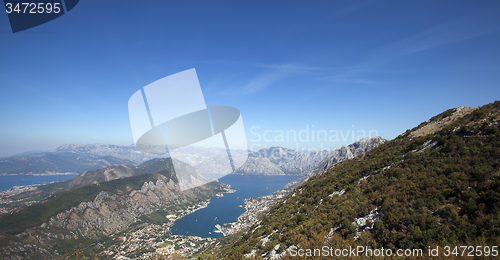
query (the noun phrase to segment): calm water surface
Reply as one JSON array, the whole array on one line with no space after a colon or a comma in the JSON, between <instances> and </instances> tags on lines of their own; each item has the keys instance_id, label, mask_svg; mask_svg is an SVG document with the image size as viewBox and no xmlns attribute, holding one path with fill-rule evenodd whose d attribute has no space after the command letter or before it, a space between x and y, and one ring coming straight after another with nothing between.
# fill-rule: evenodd
<instances>
[{"instance_id":1,"label":"calm water surface","mask_svg":"<svg viewBox=\"0 0 500 260\"><path fill-rule=\"evenodd\" d=\"M223 197L212 199L207 207L199 210L176 221L171 230L171 234L180 235L195 236L216 238L222 236L222 234L214 232L216 223L222 226L226 223L236 222L238 217L245 212L244 208L239 206L244 204L244 198L257 197L269 195L278 190L283 188L286 184L297 179L300 176L269 176L247 175L228 175L218 180L226 184L230 184L232 189L236 189L236 193L226 193Z\"/></svg>"},{"instance_id":2,"label":"calm water surface","mask_svg":"<svg viewBox=\"0 0 500 260\"><path fill-rule=\"evenodd\" d=\"M6 175L4 176L0 176L0 192L5 191L14 187L15 186L22 186L38 184L46 184L55 181L62 181L69 180L73 178L78 175L57 175L41 176L19 175Z\"/></svg>"}]
</instances>

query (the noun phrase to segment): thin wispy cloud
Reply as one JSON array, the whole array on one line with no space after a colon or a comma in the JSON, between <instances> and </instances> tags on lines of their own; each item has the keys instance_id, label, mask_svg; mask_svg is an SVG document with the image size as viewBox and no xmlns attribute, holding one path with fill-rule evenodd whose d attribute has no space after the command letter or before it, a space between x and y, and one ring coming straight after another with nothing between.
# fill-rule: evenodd
<instances>
[{"instance_id":1,"label":"thin wispy cloud","mask_svg":"<svg viewBox=\"0 0 500 260\"><path fill-rule=\"evenodd\" d=\"M306 77L325 82L363 84L381 84L385 83L371 77L375 73L384 73L395 70L389 65L396 61L408 58L416 54L458 42L472 39L500 31L500 24L486 20L492 19L491 10L483 10L464 17L434 26L408 36L393 40L393 42L374 50L365 60L356 64L340 67L332 67L310 66L301 62L281 63L261 63L225 60L208 61L204 63L223 65L236 65L244 67L264 69L265 70L239 88L234 88L225 94L251 94L270 87L280 81L292 77ZM351 12L366 7L367 4L355 7Z\"/></svg>"},{"instance_id":2,"label":"thin wispy cloud","mask_svg":"<svg viewBox=\"0 0 500 260\"><path fill-rule=\"evenodd\" d=\"M365 84L369 85L380 84L384 83L384 82L373 80L371 80L367 78L363 78L355 77L355 75L351 76L342 75L338 76L331 76L321 77L320 79L325 81L338 83L342 83L361 84Z\"/></svg>"},{"instance_id":3,"label":"thin wispy cloud","mask_svg":"<svg viewBox=\"0 0 500 260\"><path fill-rule=\"evenodd\" d=\"M482 36L500 30L500 24L494 23L484 23L478 26L477 21L481 14L474 14L476 15L459 20L452 21L429 29L416 34L402 40L394 43L388 46L378 53L377 57L375 58L381 62L385 62L401 58L420 52L457 42Z\"/></svg>"},{"instance_id":4,"label":"thin wispy cloud","mask_svg":"<svg viewBox=\"0 0 500 260\"><path fill-rule=\"evenodd\" d=\"M254 65L268 70L270 70L257 76L251 80L241 88L236 91L236 93L241 94L251 94L262 90L272 86L280 81L290 78L295 77L313 77L315 78L322 75L328 75L339 68L315 67L307 66L296 63L294 64L256 64Z\"/></svg>"},{"instance_id":5,"label":"thin wispy cloud","mask_svg":"<svg viewBox=\"0 0 500 260\"><path fill-rule=\"evenodd\" d=\"M367 78L366 74L369 73L384 71L384 66L391 62L406 58L417 53L427 51L436 48L486 35L492 33L500 31L500 24L486 22L480 23L476 22L483 17L486 19L491 16L481 12L461 19L448 22L428 29L389 44L381 48L363 62L352 66L348 66L343 70L321 79L333 82L343 82L369 84L373 84L378 82Z\"/></svg>"},{"instance_id":6,"label":"thin wispy cloud","mask_svg":"<svg viewBox=\"0 0 500 260\"><path fill-rule=\"evenodd\" d=\"M341 68L335 67L325 67L309 66L296 63L280 64L260 64L256 63L254 65L259 67L278 70L290 72L312 73L316 72L327 71L333 71L338 70Z\"/></svg>"},{"instance_id":7,"label":"thin wispy cloud","mask_svg":"<svg viewBox=\"0 0 500 260\"><path fill-rule=\"evenodd\" d=\"M215 61L206 61L202 63L222 65L236 65L260 69L263 71L248 81L240 84L239 86L232 87L220 92L220 95L243 95L255 93L271 87L281 81L293 77L304 77L302 76L315 77L330 75L334 71L340 70L342 68L328 67L309 66L298 63L270 64L221 60ZM229 81L222 79L216 79L207 86L207 91L210 91L214 89L218 86L224 85Z\"/></svg>"},{"instance_id":8,"label":"thin wispy cloud","mask_svg":"<svg viewBox=\"0 0 500 260\"><path fill-rule=\"evenodd\" d=\"M260 91L269 87L288 76L289 74L285 72L281 71L272 71L272 72L260 74L251 80L242 87L232 92L228 92L231 94L251 94Z\"/></svg>"},{"instance_id":9,"label":"thin wispy cloud","mask_svg":"<svg viewBox=\"0 0 500 260\"><path fill-rule=\"evenodd\" d=\"M306 65L296 62L295 63L271 64L250 62L246 62L230 60L213 60L211 61L198 61L198 63L212 64L217 65L237 65L258 68L277 70L287 72L301 72L305 73L317 71L330 71L342 69L339 67L326 67L310 66Z\"/></svg>"}]
</instances>

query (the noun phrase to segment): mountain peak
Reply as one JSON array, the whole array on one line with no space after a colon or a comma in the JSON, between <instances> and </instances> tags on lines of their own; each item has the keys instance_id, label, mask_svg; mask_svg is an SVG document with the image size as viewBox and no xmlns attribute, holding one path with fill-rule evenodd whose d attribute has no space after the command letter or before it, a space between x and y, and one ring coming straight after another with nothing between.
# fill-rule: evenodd
<instances>
[{"instance_id":1,"label":"mountain peak","mask_svg":"<svg viewBox=\"0 0 500 260\"><path fill-rule=\"evenodd\" d=\"M411 131L408 135L412 138L417 137L421 137L426 135L435 133L441 130L455 122L459 119L472 112L478 108L473 108L464 106L460 106L460 107L447 110L433 117L427 121L422 123Z\"/></svg>"}]
</instances>

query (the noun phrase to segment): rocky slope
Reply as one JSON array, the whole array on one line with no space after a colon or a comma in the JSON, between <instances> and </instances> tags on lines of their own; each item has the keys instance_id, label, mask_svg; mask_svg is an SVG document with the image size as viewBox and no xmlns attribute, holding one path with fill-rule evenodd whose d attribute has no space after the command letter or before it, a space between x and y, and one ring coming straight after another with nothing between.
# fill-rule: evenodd
<instances>
[{"instance_id":1,"label":"rocky slope","mask_svg":"<svg viewBox=\"0 0 500 260\"><path fill-rule=\"evenodd\" d=\"M303 184L310 178L325 171L329 168L336 164L345 160L357 158L361 161L364 157L365 153L382 144L388 140L381 137L377 136L375 137L369 137L361 139L347 146L343 146L327 156L324 160L317 164L317 166L289 186L293 189Z\"/></svg>"},{"instance_id":2,"label":"rocky slope","mask_svg":"<svg viewBox=\"0 0 500 260\"><path fill-rule=\"evenodd\" d=\"M4 214L0 216L0 258L5 259L23 259L34 254L42 254L45 258L57 255L56 249L62 244L67 244L76 239L96 239L122 230L138 220L142 216L161 210L165 210L172 206L185 207L204 202L222 192L226 192L229 187L216 181L185 191L181 192L175 175L172 171L173 167L171 159L157 159L140 167L117 166L85 174L81 177L93 176L84 180L93 184L57 193L41 203L32 205L11 214ZM96 183L97 180L103 180L116 177L116 172L121 178ZM25 248L37 248L31 251ZM21 246L24 250L18 250Z\"/></svg>"},{"instance_id":3,"label":"rocky slope","mask_svg":"<svg viewBox=\"0 0 500 260\"><path fill-rule=\"evenodd\" d=\"M245 204L246 212L239 217L237 222L230 223L230 226L235 225L243 228L248 227L257 222L256 216L260 216L265 213L264 204L266 209L273 206L281 200L285 196L304 183L310 178L323 172L337 163L339 163L345 160L356 158L360 160L362 159L364 154L387 141L387 140L380 137L371 137L362 139L348 146L343 146L327 156L319 165L297 180L289 183L282 189L277 191L270 195L245 200ZM259 207L247 204L249 203L255 205L255 201L258 201ZM229 234L236 233L233 231L225 231ZM272 162L271 166L276 167Z\"/></svg>"},{"instance_id":4,"label":"rocky slope","mask_svg":"<svg viewBox=\"0 0 500 260\"><path fill-rule=\"evenodd\" d=\"M165 163L171 159L158 158L146 162L136 167L132 167L125 165L113 165L99 170L87 171L84 172L70 180L43 185L30 187L30 189L15 195L0 194L0 207L3 213L13 211L28 205L42 201L54 194L62 191L66 191L90 185L95 185L100 183L140 175L147 173L153 173L158 171L162 167L168 168L169 171L173 171L173 167L168 166L171 164Z\"/></svg>"},{"instance_id":5,"label":"rocky slope","mask_svg":"<svg viewBox=\"0 0 500 260\"><path fill-rule=\"evenodd\" d=\"M291 149L280 147L272 147L270 148L263 148L258 151L250 152L247 160L236 172L236 174L268 175L303 175L312 169L323 160L331 154L327 151L315 152L296 151Z\"/></svg>"},{"instance_id":6,"label":"rocky slope","mask_svg":"<svg viewBox=\"0 0 500 260\"><path fill-rule=\"evenodd\" d=\"M217 259L240 259L250 257L270 259L293 259L299 248L304 250L324 247L349 251L349 247L356 248L384 249L385 254L397 255L398 249L422 250L420 256L429 258L428 249L439 247L440 257L446 258L443 254L445 245L451 247L450 253L455 246L478 245L481 249L468 250L465 254L493 256L490 249L500 243L500 181L498 177L500 163L500 101L475 109L450 109L391 140L365 153L365 157L343 161L312 177L280 201L255 224L239 237L227 238L227 246L210 254L204 254L201 258L209 259L213 256ZM357 256L364 258L365 254L361 253ZM335 255L321 256L330 258Z\"/></svg>"},{"instance_id":7,"label":"rocky slope","mask_svg":"<svg viewBox=\"0 0 500 260\"><path fill-rule=\"evenodd\" d=\"M368 137L355 142L348 146L344 146L331 152L326 151L316 152L311 152L297 151L281 147L264 148L255 152L250 152L247 162L240 167L235 174L270 175L305 175L300 183L302 183L310 177L314 175L322 172L331 166L338 162L358 156L384 142L385 139L378 137Z\"/></svg>"},{"instance_id":8,"label":"rocky slope","mask_svg":"<svg viewBox=\"0 0 500 260\"><path fill-rule=\"evenodd\" d=\"M286 173L275 164L271 162L268 158L261 158L253 156L249 156L244 164L238 169L237 169L235 174L239 174L260 175L286 175Z\"/></svg>"},{"instance_id":9,"label":"rocky slope","mask_svg":"<svg viewBox=\"0 0 500 260\"><path fill-rule=\"evenodd\" d=\"M143 183L141 188L136 190L131 190L123 194L112 192L100 191L95 198L91 201L82 202L78 205L56 215L51 217L49 221L43 223L41 226L50 230L56 228L62 228L73 231L78 234L84 237L96 237L100 235L108 235L116 232L122 230L130 224L136 221L141 216L177 204L184 204L189 203L198 197L209 198L212 191L209 189L221 184L212 184L207 187L203 187L195 190L191 190L181 193L177 183L173 179L160 174L154 174L153 180Z\"/></svg>"}]
</instances>

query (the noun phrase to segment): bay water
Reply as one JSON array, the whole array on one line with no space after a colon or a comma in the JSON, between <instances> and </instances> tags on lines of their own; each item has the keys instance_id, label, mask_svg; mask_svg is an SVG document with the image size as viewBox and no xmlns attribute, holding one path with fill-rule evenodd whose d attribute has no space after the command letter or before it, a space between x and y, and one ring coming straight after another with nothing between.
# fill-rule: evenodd
<instances>
[{"instance_id":1,"label":"bay water","mask_svg":"<svg viewBox=\"0 0 500 260\"><path fill-rule=\"evenodd\" d=\"M48 175L44 176L22 175L0 175L0 192L8 190L16 186L23 186L39 184L46 184L55 181L62 181L69 180L73 178L78 175Z\"/></svg>"},{"instance_id":2,"label":"bay water","mask_svg":"<svg viewBox=\"0 0 500 260\"><path fill-rule=\"evenodd\" d=\"M250 175L227 175L219 179L220 182L231 185L231 189L237 190L233 193L226 193L221 197L212 199L207 207L196 211L177 220L171 229L171 234L178 235L193 236L217 238L222 236L222 234L214 232L216 223L222 226L226 223L236 222L238 217L245 212L245 208L239 206L244 204L244 199L252 197L257 197L269 195L278 190L282 189L286 184L299 178L299 176L272 176Z\"/></svg>"}]
</instances>

